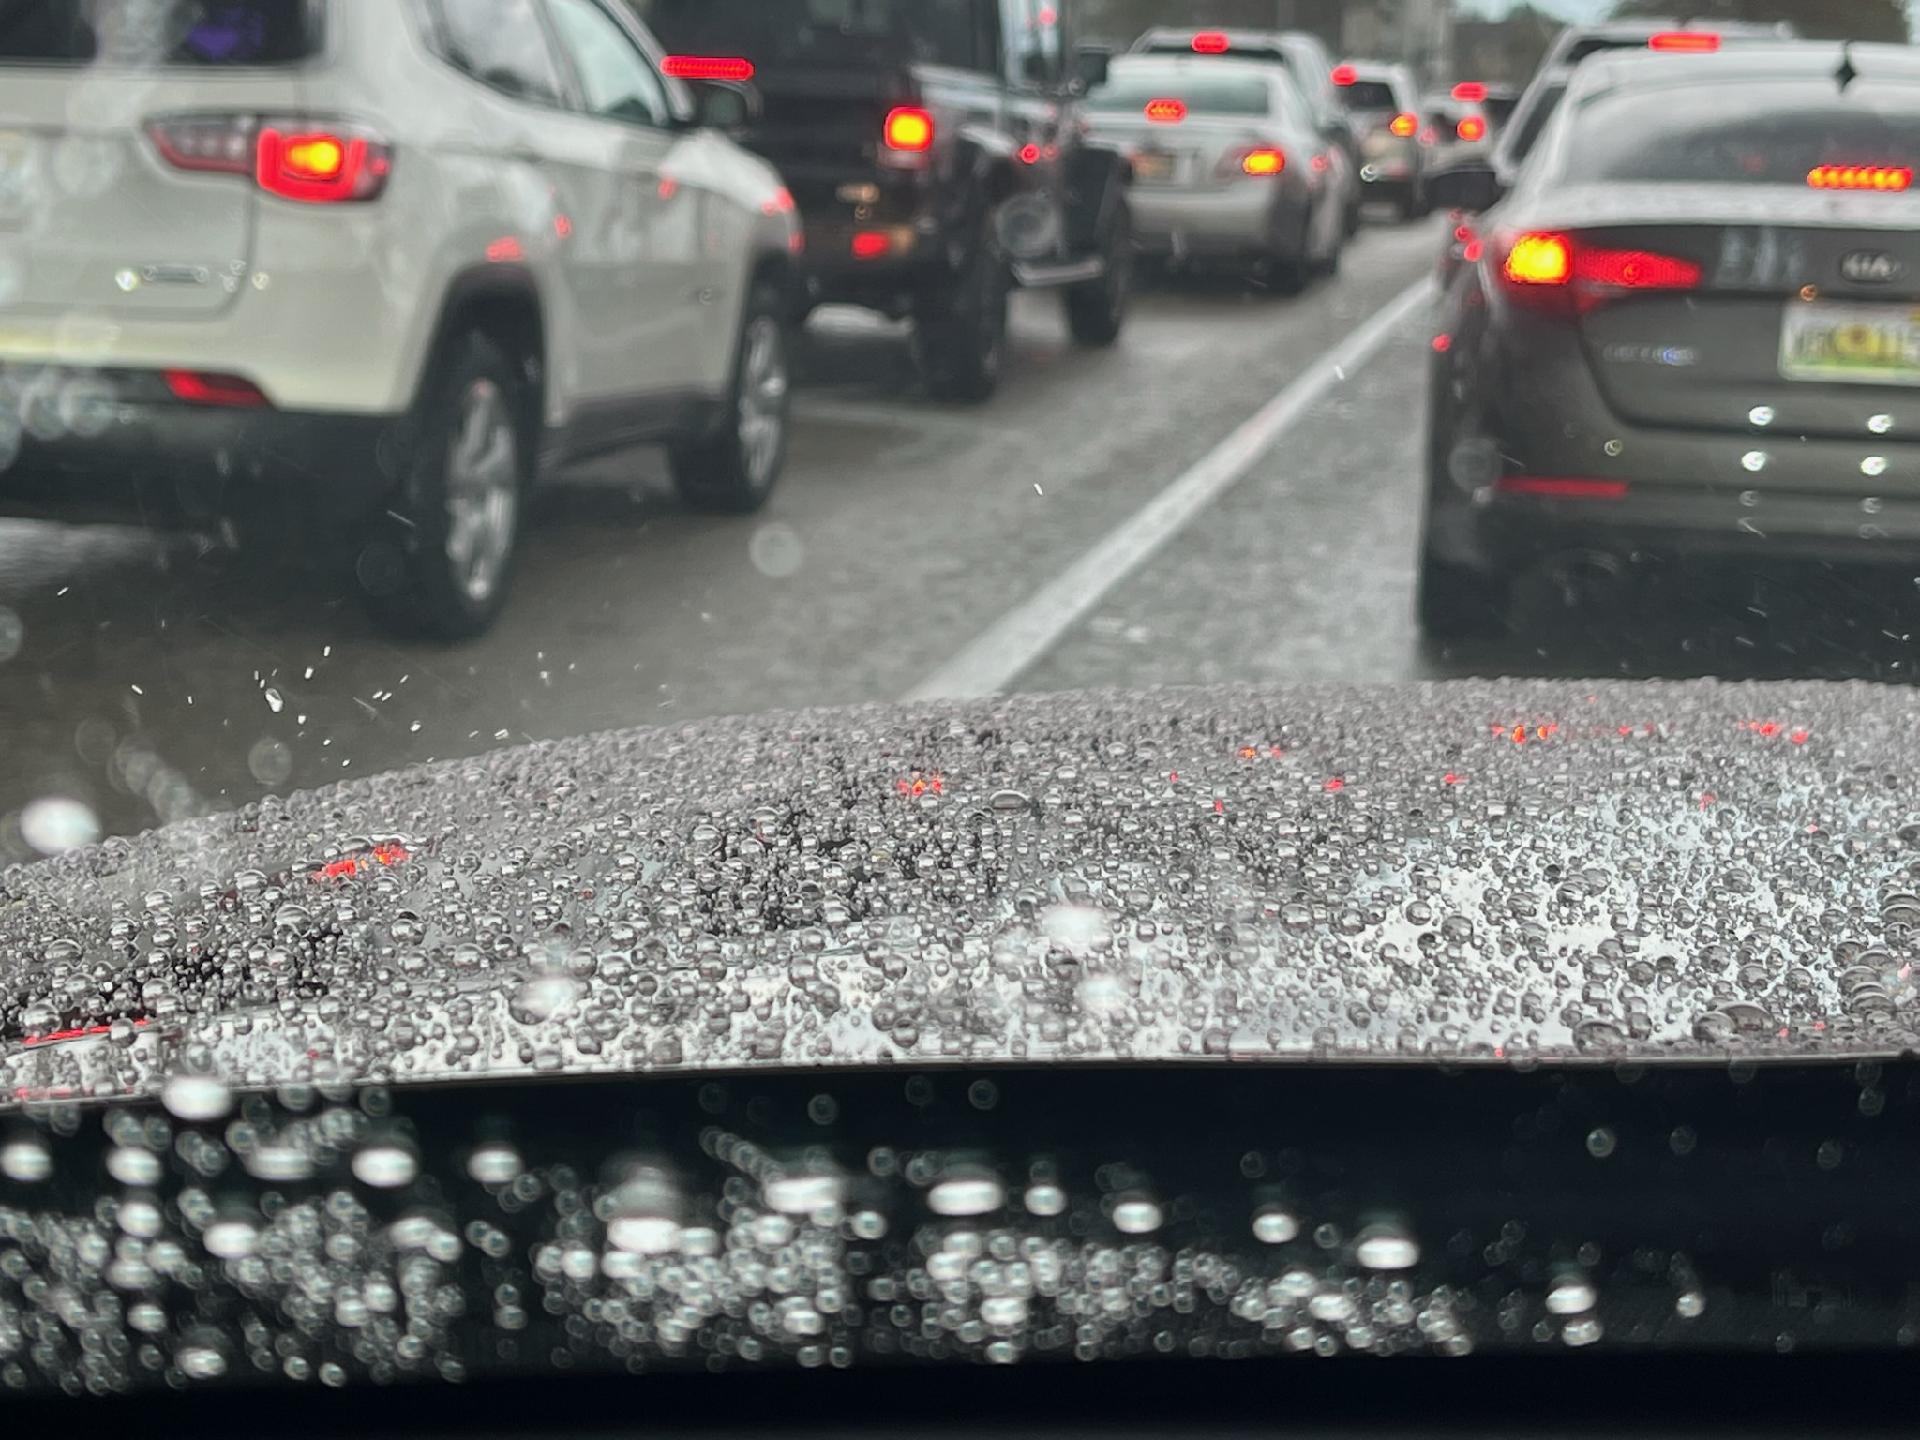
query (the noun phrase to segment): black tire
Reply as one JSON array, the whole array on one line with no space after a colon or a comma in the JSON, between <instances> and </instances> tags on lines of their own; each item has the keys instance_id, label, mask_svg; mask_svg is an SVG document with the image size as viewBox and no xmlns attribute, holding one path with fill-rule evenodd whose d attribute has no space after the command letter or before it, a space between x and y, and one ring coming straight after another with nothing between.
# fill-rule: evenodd
<instances>
[{"instance_id":1,"label":"black tire","mask_svg":"<svg viewBox=\"0 0 1920 1440\"><path fill-rule=\"evenodd\" d=\"M387 518L360 553L357 572L374 619L397 631L453 641L476 637L488 630L505 603L521 542L536 463L536 410L524 366L493 339L478 331L461 334L445 346L428 381L416 420L416 443L398 503L399 519Z\"/></svg>"},{"instance_id":2,"label":"black tire","mask_svg":"<svg viewBox=\"0 0 1920 1440\"><path fill-rule=\"evenodd\" d=\"M1356 195L1347 205L1343 220L1343 230L1346 238L1351 239L1359 234L1363 224L1364 201Z\"/></svg>"},{"instance_id":3,"label":"black tire","mask_svg":"<svg viewBox=\"0 0 1920 1440\"><path fill-rule=\"evenodd\" d=\"M1337 275L1341 264L1346 237L1344 230L1337 229L1325 255L1314 262L1313 271L1316 276L1331 277Z\"/></svg>"},{"instance_id":4,"label":"black tire","mask_svg":"<svg viewBox=\"0 0 1920 1440\"><path fill-rule=\"evenodd\" d=\"M1507 631L1507 587L1494 577L1439 559L1423 545L1417 584L1416 610L1419 627L1427 638L1438 641L1497 636Z\"/></svg>"},{"instance_id":5,"label":"black tire","mask_svg":"<svg viewBox=\"0 0 1920 1440\"><path fill-rule=\"evenodd\" d=\"M1430 213L1431 206L1427 198L1424 185L1416 180L1410 184L1408 189L1398 203L1398 216L1404 222L1423 218Z\"/></svg>"},{"instance_id":6,"label":"black tire","mask_svg":"<svg viewBox=\"0 0 1920 1440\"><path fill-rule=\"evenodd\" d=\"M788 442L791 381L790 306L775 285L763 282L753 286L743 311L736 341L732 381L722 416L712 431L669 446L669 465L679 496L692 508L721 513L751 513L765 504L783 470Z\"/></svg>"},{"instance_id":7,"label":"black tire","mask_svg":"<svg viewBox=\"0 0 1920 1440\"><path fill-rule=\"evenodd\" d=\"M1064 306L1072 338L1078 345L1101 349L1116 344L1123 330L1133 282L1135 260L1130 213L1124 203L1118 206L1101 249L1106 268L1100 279L1068 287L1064 293Z\"/></svg>"},{"instance_id":8,"label":"black tire","mask_svg":"<svg viewBox=\"0 0 1920 1440\"><path fill-rule=\"evenodd\" d=\"M1008 266L993 241L990 227L983 219L974 232L969 250L956 273L940 291L923 294L915 308L914 351L929 395L938 400L978 403L990 399L998 386L1005 358L1011 278Z\"/></svg>"}]
</instances>

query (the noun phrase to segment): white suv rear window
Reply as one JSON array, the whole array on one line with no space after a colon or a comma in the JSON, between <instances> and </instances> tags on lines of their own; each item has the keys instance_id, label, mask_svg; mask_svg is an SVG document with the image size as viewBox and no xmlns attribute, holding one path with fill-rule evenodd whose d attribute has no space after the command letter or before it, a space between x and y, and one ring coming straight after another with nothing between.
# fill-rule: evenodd
<instances>
[{"instance_id":1,"label":"white suv rear window","mask_svg":"<svg viewBox=\"0 0 1920 1440\"><path fill-rule=\"evenodd\" d=\"M0 64L82 64L100 61L120 65L184 68L292 65L309 59L319 50L321 5L315 0L0 0Z\"/></svg>"}]
</instances>

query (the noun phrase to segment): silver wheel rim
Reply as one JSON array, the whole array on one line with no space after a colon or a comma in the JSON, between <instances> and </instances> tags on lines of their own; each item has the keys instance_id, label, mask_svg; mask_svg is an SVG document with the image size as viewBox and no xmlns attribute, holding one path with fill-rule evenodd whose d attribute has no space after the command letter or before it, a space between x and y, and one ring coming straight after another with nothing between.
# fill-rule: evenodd
<instances>
[{"instance_id":1,"label":"silver wheel rim","mask_svg":"<svg viewBox=\"0 0 1920 1440\"><path fill-rule=\"evenodd\" d=\"M748 479L757 490L771 484L783 443L789 382L782 331L777 319L762 314L752 320L745 335L738 423L738 438Z\"/></svg>"},{"instance_id":2,"label":"silver wheel rim","mask_svg":"<svg viewBox=\"0 0 1920 1440\"><path fill-rule=\"evenodd\" d=\"M513 545L517 523L520 470L517 436L507 397L492 379L475 378L461 398L447 458L446 488L447 524L445 551L455 586L469 603L485 604L498 590Z\"/></svg>"}]
</instances>

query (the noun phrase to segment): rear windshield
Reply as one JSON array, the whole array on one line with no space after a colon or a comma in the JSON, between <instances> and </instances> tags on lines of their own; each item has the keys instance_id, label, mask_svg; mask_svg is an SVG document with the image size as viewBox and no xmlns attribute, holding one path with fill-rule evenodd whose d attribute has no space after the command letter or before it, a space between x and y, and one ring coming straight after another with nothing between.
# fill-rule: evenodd
<instances>
[{"instance_id":1,"label":"rear windshield","mask_svg":"<svg viewBox=\"0 0 1920 1440\"><path fill-rule=\"evenodd\" d=\"M0 63L81 64L98 61L119 65L158 67L272 66L299 63L317 54L320 42L319 5L313 0L0 0Z\"/></svg>"},{"instance_id":2,"label":"rear windshield","mask_svg":"<svg viewBox=\"0 0 1920 1440\"><path fill-rule=\"evenodd\" d=\"M1194 55L1198 58L1241 59L1254 59L1286 63L1285 52L1269 44L1255 43L1230 47L1226 52L1213 51L1195 52L1190 40L1170 39L1158 39L1150 42L1142 53Z\"/></svg>"},{"instance_id":3,"label":"rear windshield","mask_svg":"<svg viewBox=\"0 0 1920 1440\"><path fill-rule=\"evenodd\" d=\"M1920 87L1857 82L1839 95L1831 79L1798 81L1734 77L1712 84L1612 91L1585 101L1571 120L1569 143L1563 147L1562 175L1571 181L1681 182L1805 185L1810 171L1822 166L1869 166L1920 169Z\"/></svg>"},{"instance_id":4,"label":"rear windshield","mask_svg":"<svg viewBox=\"0 0 1920 1440\"><path fill-rule=\"evenodd\" d=\"M1398 108L1392 87L1387 82L1359 80L1340 88L1347 110L1355 112L1393 111Z\"/></svg>"},{"instance_id":5,"label":"rear windshield","mask_svg":"<svg viewBox=\"0 0 1920 1440\"><path fill-rule=\"evenodd\" d=\"M762 68L794 67L882 57L976 69L992 69L976 0L632 0L634 8L669 51L744 57Z\"/></svg>"},{"instance_id":6,"label":"rear windshield","mask_svg":"<svg viewBox=\"0 0 1920 1440\"><path fill-rule=\"evenodd\" d=\"M1543 131L1547 122L1557 110L1566 92L1566 82L1561 80L1541 86L1525 115L1520 116L1508 142L1507 156L1513 162L1518 162L1529 154Z\"/></svg>"},{"instance_id":7,"label":"rear windshield","mask_svg":"<svg viewBox=\"0 0 1920 1440\"><path fill-rule=\"evenodd\" d=\"M1088 97L1089 107L1102 111L1140 110L1155 99L1176 99L1184 103L1189 114L1230 115L1268 115L1273 107L1270 83L1261 76L1233 76L1198 73L1188 69L1131 69L1114 71L1108 83L1095 89Z\"/></svg>"}]
</instances>

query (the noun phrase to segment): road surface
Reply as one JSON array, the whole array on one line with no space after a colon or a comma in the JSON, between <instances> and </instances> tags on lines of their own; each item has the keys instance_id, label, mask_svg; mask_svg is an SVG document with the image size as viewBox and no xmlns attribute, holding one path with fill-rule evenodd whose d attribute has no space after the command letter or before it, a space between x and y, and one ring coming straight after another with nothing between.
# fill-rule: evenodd
<instances>
[{"instance_id":1,"label":"road surface","mask_svg":"<svg viewBox=\"0 0 1920 1440\"><path fill-rule=\"evenodd\" d=\"M529 740L736 712L990 690L1343 678L1386 682L1464 674L1908 675L1910 577L1788 576L1770 587L1676 574L1628 610L1601 603L1554 620L1558 590L1543 581L1515 638L1444 653L1423 649L1411 621L1425 379L1433 323L1426 291L1439 221L1365 229L1336 278L1284 299L1220 280L1166 280L1141 294L1122 345L1107 353L1075 350L1051 296L1019 296L1007 386L990 406L955 409L918 394L902 329L849 311L817 316L806 338L790 470L765 513L746 519L693 516L673 503L657 458L642 454L589 473L553 495L525 555L509 610L490 637L455 649L397 643L378 630L336 572L140 532L0 521L0 861L32 854L24 834L127 833L278 792Z\"/></svg>"}]
</instances>

